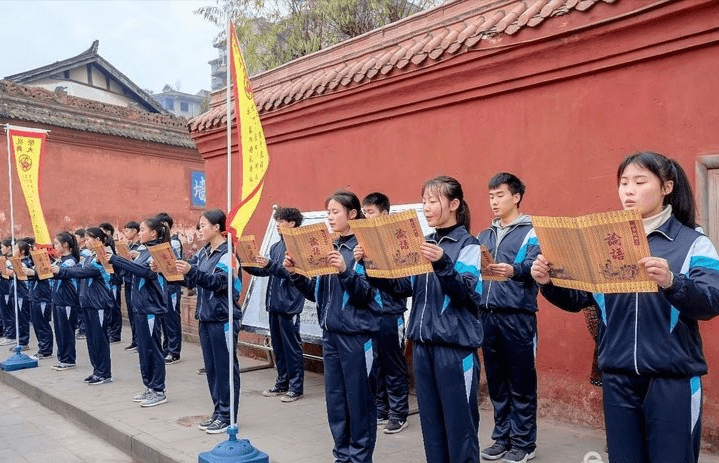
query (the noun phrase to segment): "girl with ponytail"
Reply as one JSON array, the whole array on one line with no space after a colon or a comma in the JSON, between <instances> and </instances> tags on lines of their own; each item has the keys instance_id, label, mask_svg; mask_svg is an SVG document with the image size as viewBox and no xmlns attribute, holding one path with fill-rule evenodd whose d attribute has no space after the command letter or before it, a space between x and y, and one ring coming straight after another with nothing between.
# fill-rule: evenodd
<instances>
[{"instance_id":1,"label":"girl with ponytail","mask_svg":"<svg viewBox=\"0 0 719 463\"><path fill-rule=\"evenodd\" d=\"M139 355L141 376L146 390L131 398L135 402L139 402L142 407L151 407L166 403L165 384L165 365L160 338L160 321L158 317L167 312L167 281L162 274L154 272L151 268L151 256L147 247L169 241L170 232L166 224L156 217L146 219L140 223L139 238L142 245L138 248L139 254L133 262L115 254L109 256L110 264L132 276L132 306L134 310L137 350Z\"/></svg>"},{"instance_id":2,"label":"girl with ponytail","mask_svg":"<svg viewBox=\"0 0 719 463\"><path fill-rule=\"evenodd\" d=\"M10 278L5 276L0 276L0 316L3 326L3 335L0 339L0 346L15 344L15 317L14 310L10 305L10 293L11 285ZM0 255L9 259L12 255L12 244L11 239L5 239L0 242ZM8 268L11 263L7 260L4 270Z\"/></svg>"},{"instance_id":3,"label":"girl with ponytail","mask_svg":"<svg viewBox=\"0 0 719 463\"><path fill-rule=\"evenodd\" d=\"M695 229L695 203L686 174L677 162L654 152L641 152L630 155L621 163L617 172L618 192L623 208L638 210L642 215L651 255L637 261L658 286L658 292L599 294L554 287L549 276L549 261L540 254L532 266L532 276L541 286L542 293L549 301L563 310L576 311L589 305L596 306L598 321L598 363L602 372L603 398L608 450L613 461L648 462L652 461L697 462L699 457L702 408L702 376L707 373L707 364L703 353L698 321L712 318L719 314L719 257L711 241Z\"/></svg>"},{"instance_id":4,"label":"girl with ponytail","mask_svg":"<svg viewBox=\"0 0 719 463\"><path fill-rule=\"evenodd\" d=\"M77 322L77 314L80 309L78 295L78 281L74 279L61 279L56 276L52 283L53 322L57 347L57 355L58 363L51 368L55 370L62 371L75 368L76 362L75 329ZM54 263L59 267L71 268L79 264L80 260L79 247L74 235L66 231L57 234L53 242L54 249L60 258Z\"/></svg>"},{"instance_id":5,"label":"girl with ponytail","mask_svg":"<svg viewBox=\"0 0 719 463\"><path fill-rule=\"evenodd\" d=\"M428 223L436 231L426 237L420 251L432 264L434 272L412 277L412 309L408 323L408 338L413 340L413 358L420 419L427 463L462 462L479 462L479 445L478 438L479 416L477 398L477 390L480 367L477 350L482 344L483 332L477 315L481 296L480 253L478 240L470 233L470 213L460 183L452 177L440 176L427 181L422 188L423 210Z\"/></svg>"}]
</instances>

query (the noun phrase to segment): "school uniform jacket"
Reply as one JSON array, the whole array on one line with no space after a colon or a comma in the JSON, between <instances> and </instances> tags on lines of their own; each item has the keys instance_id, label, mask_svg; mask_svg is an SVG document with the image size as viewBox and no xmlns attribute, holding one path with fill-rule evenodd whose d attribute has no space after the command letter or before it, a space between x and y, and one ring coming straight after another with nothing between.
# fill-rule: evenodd
<instances>
[{"instance_id":1,"label":"school uniform jacket","mask_svg":"<svg viewBox=\"0 0 719 463\"><path fill-rule=\"evenodd\" d=\"M480 251L477 239L469 233L463 225L453 229L445 236L440 237L436 232L425 237L426 241L436 244L444 249L444 253L440 260L432 263L434 272L412 277L412 309L408 323L408 338L416 342L473 348L481 347L483 337L483 329L478 317L482 288L482 282L480 272Z\"/></svg>"},{"instance_id":2,"label":"school uniform jacket","mask_svg":"<svg viewBox=\"0 0 719 463\"><path fill-rule=\"evenodd\" d=\"M355 270L353 250L357 243L356 237L352 234L349 238L337 240L334 244L335 248L341 253L347 265L344 273L318 276L310 279L298 274L292 275L292 283L311 301L316 302L319 325L324 330L345 334L374 334L379 332L382 312L382 302L378 291L372 287L360 271Z\"/></svg>"},{"instance_id":3,"label":"school uniform jacket","mask_svg":"<svg viewBox=\"0 0 719 463\"><path fill-rule=\"evenodd\" d=\"M79 307L78 290L78 283L77 279L67 278L62 278L58 275L56 275L51 282L52 290L52 301L57 306L65 307L69 306L74 307ZM77 263L72 255L61 256L59 267L62 268L71 268L77 265Z\"/></svg>"},{"instance_id":4,"label":"school uniform jacket","mask_svg":"<svg viewBox=\"0 0 719 463\"><path fill-rule=\"evenodd\" d=\"M269 277L266 295L266 309L268 312L277 313L288 315L295 315L301 313L304 307L305 297L290 281L291 276L283 266L286 250L286 246L283 239L279 241L271 246L269 253L269 263L265 268L250 267L244 266L243 270L251 275L261 277Z\"/></svg>"},{"instance_id":5,"label":"school uniform jacket","mask_svg":"<svg viewBox=\"0 0 719 463\"><path fill-rule=\"evenodd\" d=\"M672 215L665 223L648 235L651 256L666 258L674 275L672 287L649 293L595 294L548 285L541 287L541 292L551 303L564 310L575 312L594 303L598 313L599 367L605 372L670 377L690 377L707 374L707 370L697 321L710 319L719 314L719 256L707 236L681 224Z\"/></svg>"},{"instance_id":6,"label":"school uniform jacket","mask_svg":"<svg viewBox=\"0 0 719 463\"><path fill-rule=\"evenodd\" d=\"M529 216L523 216L522 220L512 226L498 243L497 221L478 236L479 245L485 245L492 254L497 263L510 263L514 269L514 275L507 281L502 282L494 281L483 281L481 308L490 311L519 310L533 313L537 311L537 297L538 287L531 275L531 266L540 253L539 244Z\"/></svg>"},{"instance_id":7,"label":"school uniform jacket","mask_svg":"<svg viewBox=\"0 0 719 463\"><path fill-rule=\"evenodd\" d=\"M150 253L146 248L159 243L159 241L147 242L147 246L141 246L137 249L140 253L133 262L117 255L111 257L110 262L114 267L132 275L132 281L131 304L135 312L141 314L152 314L157 315L167 313L167 282L163 275L155 272L151 270L149 265Z\"/></svg>"},{"instance_id":8,"label":"school uniform jacket","mask_svg":"<svg viewBox=\"0 0 719 463\"><path fill-rule=\"evenodd\" d=\"M81 308L99 310L112 308L114 301L110 288L110 276L104 268L97 260L94 256L94 252L86 256L81 265L70 267L60 266L59 272L56 276L61 279L79 279L79 303Z\"/></svg>"},{"instance_id":9,"label":"school uniform jacket","mask_svg":"<svg viewBox=\"0 0 719 463\"><path fill-rule=\"evenodd\" d=\"M28 279L23 281L17 278L14 278L9 281L11 282L9 291L10 295L14 297L15 287L15 282L17 282L17 296L18 300L23 299L31 303L33 299L33 295L30 290L31 288L31 282L28 277ZM32 268L32 264L29 258L25 257L21 260L24 266L28 268Z\"/></svg>"},{"instance_id":10,"label":"school uniform jacket","mask_svg":"<svg viewBox=\"0 0 719 463\"><path fill-rule=\"evenodd\" d=\"M225 242L212 251L209 243L204 246L190 260L191 268L184 278L184 286L197 288L197 302L195 314L195 318L203 322L225 322L229 321L228 302L228 269L232 268L227 242ZM240 296L242 285L241 280L233 275L232 282L233 319L238 322L242 319L242 313L237 302Z\"/></svg>"}]
</instances>

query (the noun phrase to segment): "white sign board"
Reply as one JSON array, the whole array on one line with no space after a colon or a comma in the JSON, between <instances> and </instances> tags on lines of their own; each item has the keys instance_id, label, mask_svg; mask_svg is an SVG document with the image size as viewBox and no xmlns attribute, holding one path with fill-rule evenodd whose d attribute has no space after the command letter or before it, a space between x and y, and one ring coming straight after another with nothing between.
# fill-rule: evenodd
<instances>
[{"instance_id":1,"label":"white sign board","mask_svg":"<svg viewBox=\"0 0 719 463\"><path fill-rule=\"evenodd\" d=\"M268 277L258 277L252 276L242 307L243 316L242 323L243 330L269 335L269 321L265 303L265 298L268 281ZM315 343L321 343L322 331L318 322L315 303L305 300L305 305L301 317L300 333L304 342ZM271 215L260 250L261 255L268 256L270 247L280 239L274 219ZM422 211L422 204L406 204L391 207L391 213L412 209L416 210L423 233L427 235L433 231L428 225ZM327 211L314 211L312 212L303 212L303 226L326 221ZM412 303L408 300L408 306Z\"/></svg>"}]
</instances>

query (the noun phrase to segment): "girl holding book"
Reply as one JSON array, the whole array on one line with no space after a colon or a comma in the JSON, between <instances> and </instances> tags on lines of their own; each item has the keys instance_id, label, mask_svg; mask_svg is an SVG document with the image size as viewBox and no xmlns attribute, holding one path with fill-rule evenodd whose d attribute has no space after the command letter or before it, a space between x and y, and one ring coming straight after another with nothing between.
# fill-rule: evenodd
<instances>
[{"instance_id":1,"label":"girl holding book","mask_svg":"<svg viewBox=\"0 0 719 463\"><path fill-rule=\"evenodd\" d=\"M31 266L24 271L28 277L28 284L30 292L30 318L36 337L38 344L38 352L34 355L39 359L52 358L54 337L51 325L52 311L52 291L49 279L39 279L35 270L35 264L34 260L31 256L29 260ZM28 245L28 253L35 247Z\"/></svg>"},{"instance_id":2,"label":"girl holding book","mask_svg":"<svg viewBox=\"0 0 719 463\"><path fill-rule=\"evenodd\" d=\"M18 329L16 345L23 350L27 350L29 346L30 305L31 301L30 282L27 280L21 280L18 278L12 278L14 275L14 271L10 269L11 283L9 290L11 309L14 311L13 301L17 300L17 319ZM13 257L20 257L23 271L32 266L29 255L30 245L27 241L17 240L13 247ZM10 351L14 350L16 346L11 346Z\"/></svg>"},{"instance_id":3,"label":"girl holding book","mask_svg":"<svg viewBox=\"0 0 719 463\"><path fill-rule=\"evenodd\" d=\"M477 350L482 344L483 332L478 316L481 295L480 248L477 239L469 233L470 214L460 183L452 177L440 176L427 181L422 188L423 210L429 226L435 228L435 232L426 236L420 252L432 263L434 272L412 277L412 309L408 323L408 338L414 340L413 359L417 394L425 452L428 463L463 463L479 461L479 445L478 438L479 416L477 397L477 389L480 367Z\"/></svg>"},{"instance_id":4,"label":"girl holding book","mask_svg":"<svg viewBox=\"0 0 719 463\"><path fill-rule=\"evenodd\" d=\"M153 407L167 402L165 387L166 371L160 336L160 325L158 316L161 316L167 312L167 282L164 276L151 270L151 256L148 247L169 241L170 232L166 225L157 218L151 217L140 223L139 239L142 245L138 248L139 254L133 262L115 254L108 255L110 264L132 276L132 306L134 310L137 350L139 355L141 375L145 391L133 397L132 401L139 402L142 407Z\"/></svg>"},{"instance_id":5,"label":"girl holding book","mask_svg":"<svg viewBox=\"0 0 719 463\"><path fill-rule=\"evenodd\" d=\"M10 266L9 260L12 255L12 244L11 239L4 239L0 244L0 254L6 258L4 272L2 277L0 277L0 316L3 322L3 336L0 340L0 346L7 345L14 345L16 341L15 318L14 307L11 306L11 280L7 271Z\"/></svg>"},{"instance_id":6,"label":"girl holding book","mask_svg":"<svg viewBox=\"0 0 719 463\"><path fill-rule=\"evenodd\" d=\"M92 374L83 380L90 385L100 385L112 382L109 339L105 327L105 313L112 308L114 302L110 288L110 276L101 263L100 259L93 250L94 243L99 243L103 249L109 249L108 238L102 230L98 228L93 227L86 229L85 242L88 252L81 265L68 266L53 264L50 270L61 280L70 280L77 279L79 283L79 302L85 320L86 338L88 353L93 370Z\"/></svg>"},{"instance_id":7,"label":"girl holding book","mask_svg":"<svg viewBox=\"0 0 719 463\"><path fill-rule=\"evenodd\" d=\"M287 256L283 264L291 276L292 283L310 300L317 303L318 318L323 331L323 357L326 399L329 425L334 441L334 456L337 462L371 462L376 440L377 414L374 398L376 383L376 370L373 366L376 360L375 337L379 330L382 311L378 293L361 274L355 271L353 249L358 243L350 227L349 220L363 218L360 201L353 192L340 191L329 197L325 203L328 214L328 221L332 231L339 232L340 236L334 243L334 250L327 255L327 262L338 269L338 273L319 276L310 279L296 273L295 266L291 256Z\"/></svg>"},{"instance_id":8,"label":"girl holding book","mask_svg":"<svg viewBox=\"0 0 719 463\"><path fill-rule=\"evenodd\" d=\"M608 449L612 461L645 463L652 461L697 462L699 457L702 407L702 376L708 373L697 321L711 319L719 313L719 257L710 240L695 229L695 202L686 174L677 162L657 153L641 152L629 156L620 165L617 172L618 192L623 208L640 210L651 254L637 262L658 286L658 292L606 294L584 292L554 286L549 276L550 262L541 254L532 266L532 276L541 286L541 292L550 302L564 310L575 312L589 305L596 305L598 321L598 360L602 375L603 398Z\"/></svg>"},{"instance_id":9,"label":"girl holding book","mask_svg":"<svg viewBox=\"0 0 719 463\"><path fill-rule=\"evenodd\" d=\"M190 263L180 260L176 261L176 269L185 275L183 285L197 288L197 304L195 316L199 321L199 334L207 380L214 407L213 412L209 419L200 424L199 428L210 434L222 433L230 425L232 412L236 420L239 400L240 380L239 366L235 353L236 340L242 314L237 302L241 291L241 281L233 270L232 285L232 293L233 327L229 326L228 292L230 288L228 271L237 267L232 262L233 257L228 252L225 213L218 209L203 212L199 224L199 237L207 243L192 258ZM230 411L229 364L229 354L231 350L233 354L234 398L234 410Z\"/></svg>"},{"instance_id":10,"label":"girl holding book","mask_svg":"<svg viewBox=\"0 0 719 463\"><path fill-rule=\"evenodd\" d=\"M75 328L77 324L77 313L80 309L78 294L78 280L73 278L62 279L56 276L52 285L53 321L57 346L57 355L58 363L51 368L55 370L62 371L75 368L76 362ZM55 263L58 267L71 268L79 264L80 260L79 247L74 235L68 232L61 232L56 235L53 244L56 254L60 256Z\"/></svg>"}]
</instances>

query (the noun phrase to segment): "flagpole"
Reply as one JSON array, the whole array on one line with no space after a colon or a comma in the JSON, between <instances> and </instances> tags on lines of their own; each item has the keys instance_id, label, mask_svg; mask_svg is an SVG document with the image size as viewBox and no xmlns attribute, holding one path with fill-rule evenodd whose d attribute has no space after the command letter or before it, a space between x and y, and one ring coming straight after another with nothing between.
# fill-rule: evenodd
<instances>
[{"instance_id":1,"label":"flagpole","mask_svg":"<svg viewBox=\"0 0 719 463\"><path fill-rule=\"evenodd\" d=\"M230 258L230 262L228 266L228 319L231 344L228 348L229 354L229 378L230 400L230 427L237 428L234 410L235 406L234 387L234 352L236 344L234 337L234 322L233 318L234 312L233 296L234 284L233 274L234 268L233 238L232 236L231 227L228 226L228 253ZM232 189L231 135L231 116L230 85L231 81L230 58L230 48L231 44L230 35L230 26L231 16L228 9L227 15L226 58L226 110L227 132L227 213L229 214L232 207L232 197L231 193ZM240 141L238 139L238 150Z\"/></svg>"},{"instance_id":2,"label":"flagpole","mask_svg":"<svg viewBox=\"0 0 719 463\"><path fill-rule=\"evenodd\" d=\"M11 171L11 155L10 132L11 128L13 128L10 124L6 124L7 151L8 171L9 200L10 204L11 236L11 250L14 251L15 242L14 225L13 185ZM17 291L18 277L13 273L14 277L14 282L13 286L14 292L15 327L16 341L16 348L19 347L19 325Z\"/></svg>"}]
</instances>

